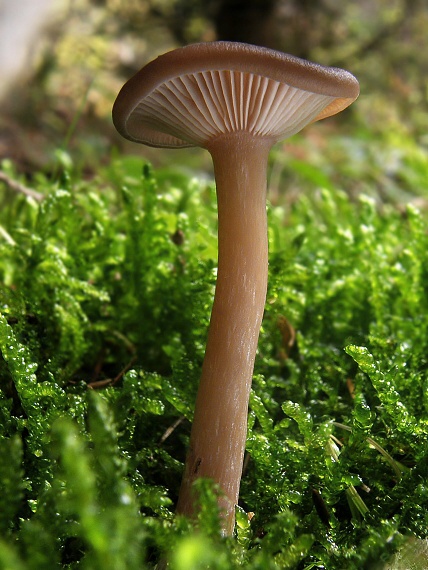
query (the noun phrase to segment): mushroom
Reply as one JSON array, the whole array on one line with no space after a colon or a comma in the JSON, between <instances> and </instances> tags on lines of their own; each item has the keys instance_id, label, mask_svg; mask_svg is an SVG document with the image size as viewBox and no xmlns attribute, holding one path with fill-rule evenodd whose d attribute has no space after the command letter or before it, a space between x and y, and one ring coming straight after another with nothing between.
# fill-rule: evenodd
<instances>
[{"instance_id":1,"label":"mushroom","mask_svg":"<svg viewBox=\"0 0 428 570\"><path fill-rule=\"evenodd\" d=\"M241 478L247 430L248 405L259 333L266 299L268 268L266 197L268 155L273 144L298 132L307 124L340 112L354 101L359 93L359 83L348 71L319 65L270 49L232 42L212 42L186 46L167 53L146 65L123 86L113 106L113 122L119 133L129 140L155 147L178 148L197 146L209 151L213 159L218 205L218 275L200 382L198 390L187 458L176 511L191 517L195 515L195 498L192 485L196 478L209 478L218 484L223 533L232 534Z\"/></svg>"}]
</instances>

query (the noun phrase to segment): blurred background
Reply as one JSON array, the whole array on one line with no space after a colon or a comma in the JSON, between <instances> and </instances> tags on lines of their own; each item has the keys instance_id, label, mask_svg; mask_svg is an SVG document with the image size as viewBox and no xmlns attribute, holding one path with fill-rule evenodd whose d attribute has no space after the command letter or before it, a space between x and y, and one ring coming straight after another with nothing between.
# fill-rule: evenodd
<instances>
[{"instance_id":1,"label":"blurred background","mask_svg":"<svg viewBox=\"0 0 428 570\"><path fill-rule=\"evenodd\" d=\"M111 122L111 106L120 87L140 67L161 53L187 43L219 39L241 41L270 47L324 64L344 67L356 75L361 82L361 96L349 110L335 118L310 127L304 134L283 143L274 160L271 181L274 196L280 186L284 168L291 164L305 178L326 186L338 175L340 183L352 180L351 191L369 191L383 197L386 193L397 199L408 199L406 188L427 187L428 109L428 2L421 0L237 0L21 0L0 0L0 159L13 159L19 172L29 175L37 169L52 170L60 150L68 154L89 173L101 162L110 160L113 148L145 156L157 166L174 161L188 161L193 166L205 168L204 155L200 151L174 152L139 148L124 141L116 134Z\"/></svg>"}]
</instances>

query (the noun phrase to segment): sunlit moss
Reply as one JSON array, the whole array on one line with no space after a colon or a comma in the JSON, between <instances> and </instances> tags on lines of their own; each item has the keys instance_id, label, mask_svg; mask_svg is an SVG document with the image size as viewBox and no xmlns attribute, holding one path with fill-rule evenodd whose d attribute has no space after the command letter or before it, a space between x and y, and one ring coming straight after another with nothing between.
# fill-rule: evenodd
<instances>
[{"instance_id":1,"label":"sunlit moss","mask_svg":"<svg viewBox=\"0 0 428 570\"><path fill-rule=\"evenodd\" d=\"M26 570L65 567L127 569L151 568L166 554L172 568L322 569L364 568L395 551L406 536L425 537L428 526L427 395L428 312L425 216L412 205L401 211L364 196L354 201L332 187L293 200L287 207L272 206L269 211L270 281L250 405L248 439L236 537L224 539L219 535L215 493L205 481L199 489L202 505L196 533L188 521L174 516L212 300L216 269L216 210L212 186L168 171L155 172L135 158L122 161L115 160L93 180L83 181L71 170L61 177L61 187L38 175L36 188L47 196L40 204L25 196L5 194L0 221L0 452L8 461L1 462L0 567Z\"/></svg>"}]
</instances>

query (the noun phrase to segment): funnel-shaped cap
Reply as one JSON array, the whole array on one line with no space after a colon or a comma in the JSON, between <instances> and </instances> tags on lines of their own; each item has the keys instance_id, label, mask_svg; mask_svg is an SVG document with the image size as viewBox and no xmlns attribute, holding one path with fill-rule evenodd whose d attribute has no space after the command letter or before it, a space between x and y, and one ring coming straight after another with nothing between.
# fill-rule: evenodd
<instances>
[{"instance_id":1,"label":"funnel-shaped cap","mask_svg":"<svg viewBox=\"0 0 428 570\"><path fill-rule=\"evenodd\" d=\"M165 54L145 66L124 85L115 102L113 110L113 120L117 129L125 138L154 147L173 147L206 146L217 137L235 132L246 132L275 142L286 138L301 130L306 124L340 112L354 101L359 93L359 84L355 77L348 72L340 69L318 65L287 54L265 48L232 42L213 42L186 46Z\"/></svg>"}]
</instances>

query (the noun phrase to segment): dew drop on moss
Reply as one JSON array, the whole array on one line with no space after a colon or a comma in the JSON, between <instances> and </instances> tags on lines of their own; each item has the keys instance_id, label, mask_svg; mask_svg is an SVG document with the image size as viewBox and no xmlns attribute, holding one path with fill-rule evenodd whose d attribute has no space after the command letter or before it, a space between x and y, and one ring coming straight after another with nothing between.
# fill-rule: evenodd
<instances>
[{"instance_id":1,"label":"dew drop on moss","mask_svg":"<svg viewBox=\"0 0 428 570\"><path fill-rule=\"evenodd\" d=\"M372 424L372 413L370 408L365 401L361 401L354 407L354 417L355 421L361 428L365 429L369 428Z\"/></svg>"}]
</instances>

